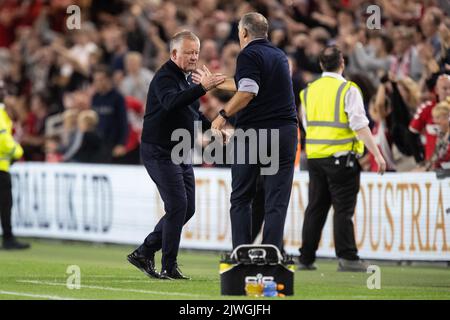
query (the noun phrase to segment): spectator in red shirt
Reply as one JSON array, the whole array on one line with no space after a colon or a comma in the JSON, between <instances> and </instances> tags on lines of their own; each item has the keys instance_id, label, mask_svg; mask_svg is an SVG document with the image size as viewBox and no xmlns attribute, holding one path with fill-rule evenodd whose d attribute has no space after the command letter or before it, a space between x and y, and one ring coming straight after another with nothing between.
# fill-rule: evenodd
<instances>
[{"instance_id":1,"label":"spectator in red shirt","mask_svg":"<svg viewBox=\"0 0 450 320\"><path fill-rule=\"evenodd\" d=\"M438 169L442 168L442 163L447 162L450 164L450 145L449 141L450 133L450 123L449 125L450 117L450 97L447 100L440 103L433 109L432 114L434 122L438 125L439 130L436 141L435 148L430 160L427 164L426 168L427 170L434 169Z\"/></svg>"},{"instance_id":2,"label":"spectator in red shirt","mask_svg":"<svg viewBox=\"0 0 450 320\"><path fill-rule=\"evenodd\" d=\"M431 157L435 149L437 136L440 128L433 122L432 111L438 101L444 101L448 97L450 97L450 75L441 75L438 79L436 85L437 101L428 101L422 104L418 109L414 117L409 126L410 131L417 134L423 134L425 137L425 160L430 160Z\"/></svg>"},{"instance_id":3,"label":"spectator in red shirt","mask_svg":"<svg viewBox=\"0 0 450 320\"><path fill-rule=\"evenodd\" d=\"M125 102L127 111L128 121L128 138L125 146L126 150L126 154L122 157L117 160L117 163L122 164L141 164L140 153L140 148L143 118L144 112L144 107L142 102L138 99L134 97L130 96L125 96Z\"/></svg>"}]
</instances>

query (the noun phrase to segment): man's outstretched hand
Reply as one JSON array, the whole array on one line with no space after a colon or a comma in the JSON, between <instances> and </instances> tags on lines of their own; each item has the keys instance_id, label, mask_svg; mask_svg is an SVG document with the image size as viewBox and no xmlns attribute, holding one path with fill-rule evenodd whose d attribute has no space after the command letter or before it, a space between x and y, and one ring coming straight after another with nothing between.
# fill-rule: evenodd
<instances>
[{"instance_id":1,"label":"man's outstretched hand","mask_svg":"<svg viewBox=\"0 0 450 320\"><path fill-rule=\"evenodd\" d=\"M198 69L192 73L191 77L192 77L193 82L196 84L201 84L206 91L208 91L223 83L227 77L219 73L212 74L206 66L204 65L202 69Z\"/></svg>"}]
</instances>

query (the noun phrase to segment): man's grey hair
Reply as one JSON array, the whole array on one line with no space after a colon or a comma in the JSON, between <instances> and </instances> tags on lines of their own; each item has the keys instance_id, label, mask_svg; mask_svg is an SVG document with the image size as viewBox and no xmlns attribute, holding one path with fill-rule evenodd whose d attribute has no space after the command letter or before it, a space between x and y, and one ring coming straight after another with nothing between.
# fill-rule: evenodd
<instances>
[{"instance_id":1,"label":"man's grey hair","mask_svg":"<svg viewBox=\"0 0 450 320\"><path fill-rule=\"evenodd\" d=\"M251 12L246 14L241 18L240 23L241 28L245 28L248 32L252 38L267 38L269 26L268 21L262 14L255 12Z\"/></svg>"},{"instance_id":2,"label":"man's grey hair","mask_svg":"<svg viewBox=\"0 0 450 320\"><path fill-rule=\"evenodd\" d=\"M177 48L181 45L182 41L186 39L190 40L197 41L200 46L200 39L192 32L188 30L184 30L177 33L171 38L170 43L170 51L172 54L173 49Z\"/></svg>"}]
</instances>

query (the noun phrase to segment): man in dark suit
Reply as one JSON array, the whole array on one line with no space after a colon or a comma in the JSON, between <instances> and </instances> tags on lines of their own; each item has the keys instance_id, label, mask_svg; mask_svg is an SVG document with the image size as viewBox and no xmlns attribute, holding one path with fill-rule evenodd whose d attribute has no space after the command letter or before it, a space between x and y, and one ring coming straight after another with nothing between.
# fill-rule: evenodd
<instances>
[{"instance_id":1,"label":"man in dark suit","mask_svg":"<svg viewBox=\"0 0 450 320\"><path fill-rule=\"evenodd\" d=\"M281 250L283 246L283 235L285 220L291 192L297 143L297 131L298 125L288 61L284 52L274 46L267 40L268 28L267 18L258 13L252 12L243 16L239 24L239 35L241 51L237 59L235 78L227 80L220 88L237 91L231 100L226 104L212 124L212 128L218 135L225 126L229 117L236 115L236 128L246 131L256 130L258 137L258 144L253 144L247 139L234 143L237 156L232 166L231 220L233 249L242 244L252 243L252 229L251 206L255 198L257 182L261 174L266 173L263 180L264 200L264 226L262 243L275 245ZM261 144L260 139L272 148L274 141L276 147L270 150L272 159L278 157L278 167L276 172L263 172L265 166L260 157ZM244 156L238 154L239 150L245 151L245 159L258 158L257 164L250 161L239 163L235 162ZM264 128L267 133L264 140L263 133ZM279 139L275 141L277 132Z\"/></svg>"},{"instance_id":2,"label":"man in dark suit","mask_svg":"<svg viewBox=\"0 0 450 320\"><path fill-rule=\"evenodd\" d=\"M198 110L199 104L198 99L208 91L224 81L224 77L220 75L203 75L199 84L191 84L190 73L195 70L199 55L200 42L197 36L189 31L183 31L176 34L170 41L170 60L163 65L155 75L150 85L147 100L146 112L144 118L142 137L141 153L145 168L156 185L164 203L165 214L146 238L141 246L128 256L128 261L134 265L150 277L164 279L190 279L182 274L177 264L177 257L183 225L192 217L195 211L195 180L192 165L188 163L179 163L171 158L172 149L179 141L172 141L172 134L175 130L182 129L189 131L191 139L194 135L194 121L199 118ZM154 253L162 248L162 270L159 274L155 268Z\"/></svg>"}]
</instances>

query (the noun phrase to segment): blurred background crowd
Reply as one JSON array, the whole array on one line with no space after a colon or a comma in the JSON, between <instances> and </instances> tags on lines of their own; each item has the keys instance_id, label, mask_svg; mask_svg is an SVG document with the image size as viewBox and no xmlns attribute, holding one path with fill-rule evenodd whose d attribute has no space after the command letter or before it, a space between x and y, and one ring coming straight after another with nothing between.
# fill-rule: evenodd
<instances>
[{"instance_id":1,"label":"blurred background crowd","mask_svg":"<svg viewBox=\"0 0 450 320\"><path fill-rule=\"evenodd\" d=\"M14 111L15 137L25 150L24 161L140 164L139 150L140 136L148 86L155 72L169 57L168 43L171 36L182 29L193 30L202 41L199 66L205 64L211 70L233 76L239 48L236 25L244 12L257 11L268 17L270 24L269 39L288 55L291 66L294 94L299 104L298 93L309 82L321 76L318 54L327 44L338 44L344 53L347 65L344 76L360 85L373 131L390 171L425 171L445 167L450 160L449 132L450 96L450 62L450 0L265 0L140 0L0 0L0 78L4 79L9 91L4 103ZM214 90L201 99L201 112L215 115L230 97L227 93ZM69 30L66 24L67 8L74 4L81 8L81 29ZM370 17L366 10L369 5L378 5L381 10L381 29L369 29L367 22ZM376 163L368 155L360 160L366 172L376 170Z\"/></svg>"}]
</instances>

